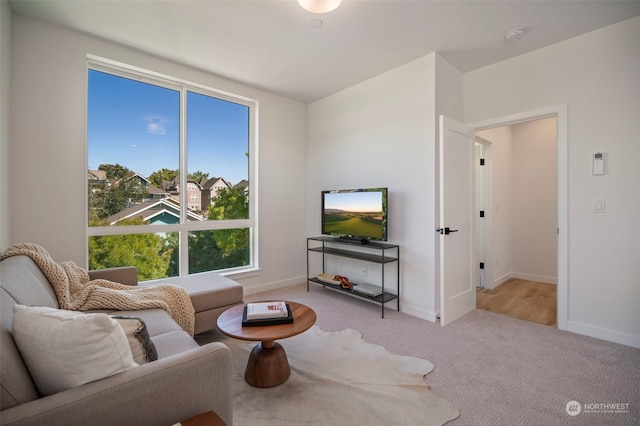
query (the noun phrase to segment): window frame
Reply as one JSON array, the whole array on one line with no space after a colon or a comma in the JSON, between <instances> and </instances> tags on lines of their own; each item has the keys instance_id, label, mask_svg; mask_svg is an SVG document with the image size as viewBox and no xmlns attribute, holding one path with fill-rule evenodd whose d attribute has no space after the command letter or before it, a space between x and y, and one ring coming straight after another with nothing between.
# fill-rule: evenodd
<instances>
[{"instance_id":1,"label":"window frame","mask_svg":"<svg viewBox=\"0 0 640 426\"><path fill-rule=\"evenodd\" d=\"M85 126L88 122L89 84L89 71L93 70L177 91L179 92L180 108L179 154L180 188L188 188L187 157L187 91L246 106L249 112L248 151L249 213L248 219L238 219L195 221L188 221L188 191L181 191L179 196L180 206L180 220L179 224L114 226L88 226L88 181L85 176L85 209L86 247L87 254L89 249L89 237L97 236L179 232L179 278L195 274L189 274L188 253L188 236L190 231L198 231L243 228L249 228L250 253L248 265L219 270L195 273L197 274L216 273L238 277L254 276L259 271L258 216L258 110L259 104L257 100L233 94L189 81L93 55L87 55L86 82L86 91ZM88 170L88 159L89 145L87 124L85 148L85 170ZM159 279L166 280L172 277Z\"/></svg>"}]
</instances>

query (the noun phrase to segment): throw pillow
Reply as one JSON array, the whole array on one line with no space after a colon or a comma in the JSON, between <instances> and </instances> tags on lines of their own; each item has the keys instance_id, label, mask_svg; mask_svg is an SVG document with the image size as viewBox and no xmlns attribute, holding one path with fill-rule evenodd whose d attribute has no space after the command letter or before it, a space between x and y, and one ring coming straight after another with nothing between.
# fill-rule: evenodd
<instances>
[{"instance_id":1,"label":"throw pillow","mask_svg":"<svg viewBox=\"0 0 640 426\"><path fill-rule=\"evenodd\" d=\"M40 393L45 396L49 395L116 374L136 365L125 334L118 322L103 313L87 314L80 312L43 307L28 307L15 304L12 328L14 340Z\"/></svg>"},{"instance_id":2,"label":"throw pillow","mask_svg":"<svg viewBox=\"0 0 640 426\"><path fill-rule=\"evenodd\" d=\"M142 319L135 317L111 315L120 325L125 333L134 359L137 364L142 364L157 360L158 356L155 346L151 340L145 323Z\"/></svg>"}]
</instances>

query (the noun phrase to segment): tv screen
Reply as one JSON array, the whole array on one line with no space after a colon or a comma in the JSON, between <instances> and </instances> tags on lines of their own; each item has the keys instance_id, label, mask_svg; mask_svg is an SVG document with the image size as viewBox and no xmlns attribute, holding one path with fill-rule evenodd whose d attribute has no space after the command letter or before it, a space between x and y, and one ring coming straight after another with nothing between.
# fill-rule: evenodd
<instances>
[{"instance_id":1,"label":"tv screen","mask_svg":"<svg viewBox=\"0 0 640 426\"><path fill-rule=\"evenodd\" d=\"M363 189L340 190L322 191L322 234L331 235L342 238L357 239L365 242L369 240L387 241L387 216L388 212L387 193L387 188L367 188Z\"/></svg>"}]
</instances>

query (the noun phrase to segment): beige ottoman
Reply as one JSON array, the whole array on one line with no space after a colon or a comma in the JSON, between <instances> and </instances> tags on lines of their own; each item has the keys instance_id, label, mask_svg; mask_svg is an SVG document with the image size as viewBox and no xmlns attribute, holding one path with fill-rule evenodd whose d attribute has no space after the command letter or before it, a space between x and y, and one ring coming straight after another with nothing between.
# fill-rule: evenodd
<instances>
[{"instance_id":1,"label":"beige ottoman","mask_svg":"<svg viewBox=\"0 0 640 426\"><path fill-rule=\"evenodd\" d=\"M238 304L243 303L243 287L238 283L228 278L216 273L204 273L191 275L187 277L175 277L167 278L165 282L171 284L177 285L185 289L192 301L195 312L195 334L201 333L209 330L215 328L218 316L227 309Z\"/></svg>"}]
</instances>

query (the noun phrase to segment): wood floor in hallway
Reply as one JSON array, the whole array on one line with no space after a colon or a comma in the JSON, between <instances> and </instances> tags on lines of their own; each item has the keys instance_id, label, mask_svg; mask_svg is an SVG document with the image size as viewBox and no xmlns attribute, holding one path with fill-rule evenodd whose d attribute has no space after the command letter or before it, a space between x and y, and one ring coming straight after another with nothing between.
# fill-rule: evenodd
<instances>
[{"instance_id":1,"label":"wood floor in hallway","mask_svg":"<svg viewBox=\"0 0 640 426\"><path fill-rule=\"evenodd\" d=\"M476 308L550 326L557 327L557 289L556 285L518 279L509 279L494 289L478 289L477 294Z\"/></svg>"}]
</instances>

